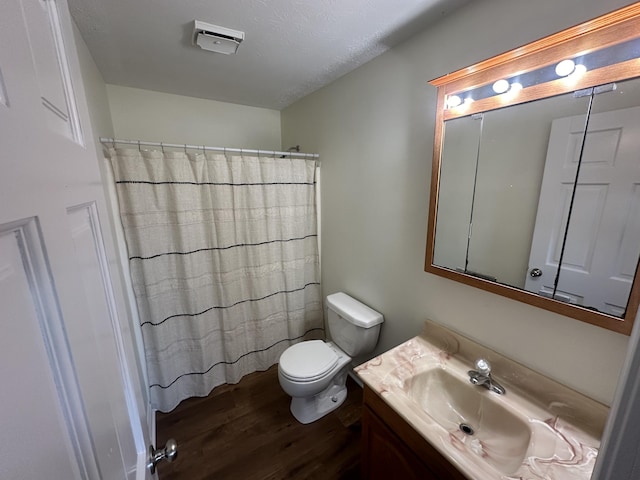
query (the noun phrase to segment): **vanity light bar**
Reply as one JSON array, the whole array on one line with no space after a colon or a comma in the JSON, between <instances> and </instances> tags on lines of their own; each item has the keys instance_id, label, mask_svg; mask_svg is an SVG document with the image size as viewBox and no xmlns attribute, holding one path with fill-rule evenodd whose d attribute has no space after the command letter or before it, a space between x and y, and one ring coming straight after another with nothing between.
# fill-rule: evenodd
<instances>
[{"instance_id":1,"label":"vanity light bar","mask_svg":"<svg viewBox=\"0 0 640 480\"><path fill-rule=\"evenodd\" d=\"M460 92L447 96L447 102L445 109L457 108L462 102L455 105L449 103L448 100L453 97L461 98L466 96L478 100L505 94L516 94L519 90L562 78L573 79L589 71L634 59L640 58L640 37L632 40L568 59L563 60L556 65L550 65L509 78L501 79L491 84L481 86L468 91Z\"/></svg>"}]
</instances>

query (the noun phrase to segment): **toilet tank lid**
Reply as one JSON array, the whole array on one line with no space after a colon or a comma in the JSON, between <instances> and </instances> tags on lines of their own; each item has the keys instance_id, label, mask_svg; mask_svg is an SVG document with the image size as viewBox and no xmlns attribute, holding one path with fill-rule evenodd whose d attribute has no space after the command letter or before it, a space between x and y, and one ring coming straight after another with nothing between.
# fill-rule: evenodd
<instances>
[{"instance_id":1,"label":"toilet tank lid","mask_svg":"<svg viewBox=\"0 0 640 480\"><path fill-rule=\"evenodd\" d=\"M327 296L327 303L329 308L354 325L365 328L370 328L383 322L384 318L383 315L357 300L342 292L338 292Z\"/></svg>"}]
</instances>

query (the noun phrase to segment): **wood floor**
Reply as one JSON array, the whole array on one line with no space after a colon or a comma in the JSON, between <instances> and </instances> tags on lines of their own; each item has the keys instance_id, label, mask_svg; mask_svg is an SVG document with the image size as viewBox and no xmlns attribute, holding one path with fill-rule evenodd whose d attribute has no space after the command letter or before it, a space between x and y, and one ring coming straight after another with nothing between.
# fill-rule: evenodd
<instances>
[{"instance_id":1,"label":"wood floor","mask_svg":"<svg viewBox=\"0 0 640 480\"><path fill-rule=\"evenodd\" d=\"M360 450L362 390L350 377L347 382L349 393L346 401L340 408L310 425L298 424L289 411L290 398L279 387L276 365L265 372L257 372L244 377L239 384L219 386L207 397L185 400L169 414L157 414L157 445L163 446L168 438L175 438L178 444L179 457L172 463L163 462L157 466L160 480L190 480L213 479L219 480L334 479L354 480L360 478Z\"/></svg>"}]
</instances>

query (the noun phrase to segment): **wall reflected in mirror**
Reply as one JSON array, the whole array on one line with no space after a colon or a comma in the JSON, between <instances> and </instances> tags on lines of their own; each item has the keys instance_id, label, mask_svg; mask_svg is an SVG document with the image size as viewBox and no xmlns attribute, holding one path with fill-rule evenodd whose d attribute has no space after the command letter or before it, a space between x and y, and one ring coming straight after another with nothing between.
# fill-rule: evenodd
<instances>
[{"instance_id":1,"label":"wall reflected in mirror","mask_svg":"<svg viewBox=\"0 0 640 480\"><path fill-rule=\"evenodd\" d=\"M440 169L440 184L438 206L438 225L435 236L434 264L459 271L466 271L466 264L468 249L468 238L471 221L473 197L476 180L476 171L478 151L482 127L482 115L462 117L448 121L444 132L445 140L442 153L442 161Z\"/></svg>"}]
</instances>

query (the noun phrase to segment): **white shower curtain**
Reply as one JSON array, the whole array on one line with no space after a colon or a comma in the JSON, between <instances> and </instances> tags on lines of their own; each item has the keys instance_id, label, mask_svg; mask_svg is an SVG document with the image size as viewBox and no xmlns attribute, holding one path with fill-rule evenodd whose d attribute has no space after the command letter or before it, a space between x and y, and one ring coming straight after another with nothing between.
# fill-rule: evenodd
<instances>
[{"instance_id":1,"label":"white shower curtain","mask_svg":"<svg viewBox=\"0 0 640 480\"><path fill-rule=\"evenodd\" d=\"M238 382L243 375L268 368L276 363L283 350L296 341L324 336L320 282L316 208L316 162L312 160L196 153L150 151L133 149L109 149L128 251L133 287L139 312L149 378L152 407L168 412L186 397L207 395L216 385Z\"/></svg>"}]
</instances>

